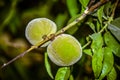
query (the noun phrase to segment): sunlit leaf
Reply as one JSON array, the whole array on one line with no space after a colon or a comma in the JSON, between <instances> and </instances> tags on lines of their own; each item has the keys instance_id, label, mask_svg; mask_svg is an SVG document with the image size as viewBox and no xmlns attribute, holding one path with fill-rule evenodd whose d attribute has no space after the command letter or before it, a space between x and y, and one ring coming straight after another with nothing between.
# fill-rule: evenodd
<instances>
[{"instance_id":1,"label":"sunlit leaf","mask_svg":"<svg viewBox=\"0 0 120 80\"><path fill-rule=\"evenodd\" d=\"M101 6L100 9L98 9L97 13L99 21L101 22L99 23L102 23L102 19L104 6Z\"/></svg>"},{"instance_id":2,"label":"sunlit leaf","mask_svg":"<svg viewBox=\"0 0 120 80\"><path fill-rule=\"evenodd\" d=\"M45 55L45 67L49 75L53 80L54 78L51 71L51 67L48 61L48 56L46 52Z\"/></svg>"},{"instance_id":3,"label":"sunlit leaf","mask_svg":"<svg viewBox=\"0 0 120 80\"><path fill-rule=\"evenodd\" d=\"M91 49L84 49L83 52L88 55L91 56L92 56L92 52Z\"/></svg>"},{"instance_id":4,"label":"sunlit leaf","mask_svg":"<svg viewBox=\"0 0 120 80\"><path fill-rule=\"evenodd\" d=\"M113 51L109 48L107 47L105 48L104 49L104 56L103 65L102 72L99 78L101 80L110 72L113 67L114 59L112 52Z\"/></svg>"},{"instance_id":5,"label":"sunlit leaf","mask_svg":"<svg viewBox=\"0 0 120 80\"><path fill-rule=\"evenodd\" d=\"M92 42L91 46L93 54L92 59L92 67L94 74L95 78L97 79L99 76L102 70L102 66L103 56L103 51L102 44L103 46L103 41L102 37L100 33L96 33L90 36L92 40Z\"/></svg>"},{"instance_id":6,"label":"sunlit leaf","mask_svg":"<svg viewBox=\"0 0 120 80\"><path fill-rule=\"evenodd\" d=\"M103 49L101 48L99 48L97 52L98 53L94 53L92 59L92 67L94 74L95 78L97 79L99 76L102 70L102 66L103 56Z\"/></svg>"},{"instance_id":7,"label":"sunlit leaf","mask_svg":"<svg viewBox=\"0 0 120 80\"><path fill-rule=\"evenodd\" d=\"M92 40L91 48L92 48L93 53L97 53L97 50L102 47L103 43L102 35L99 33L95 33L91 35L90 36Z\"/></svg>"},{"instance_id":8,"label":"sunlit leaf","mask_svg":"<svg viewBox=\"0 0 120 80\"><path fill-rule=\"evenodd\" d=\"M55 80L68 80L68 79L70 75L70 67L63 67L59 68L55 77Z\"/></svg>"},{"instance_id":9,"label":"sunlit leaf","mask_svg":"<svg viewBox=\"0 0 120 80\"><path fill-rule=\"evenodd\" d=\"M77 0L65 0L67 1L67 5L69 12L71 16L75 16L78 12L79 10L78 7L79 9L77 2Z\"/></svg>"},{"instance_id":10,"label":"sunlit leaf","mask_svg":"<svg viewBox=\"0 0 120 80\"><path fill-rule=\"evenodd\" d=\"M116 80L117 76L117 73L114 67L113 67L107 76L107 80Z\"/></svg>"},{"instance_id":11,"label":"sunlit leaf","mask_svg":"<svg viewBox=\"0 0 120 80\"><path fill-rule=\"evenodd\" d=\"M104 35L105 42L107 46L111 49L116 56L120 57L120 45L115 39L109 32L106 32Z\"/></svg>"},{"instance_id":12,"label":"sunlit leaf","mask_svg":"<svg viewBox=\"0 0 120 80\"><path fill-rule=\"evenodd\" d=\"M108 28L111 32L116 38L119 42L120 40L120 17L118 18L116 18L108 27Z\"/></svg>"}]
</instances>

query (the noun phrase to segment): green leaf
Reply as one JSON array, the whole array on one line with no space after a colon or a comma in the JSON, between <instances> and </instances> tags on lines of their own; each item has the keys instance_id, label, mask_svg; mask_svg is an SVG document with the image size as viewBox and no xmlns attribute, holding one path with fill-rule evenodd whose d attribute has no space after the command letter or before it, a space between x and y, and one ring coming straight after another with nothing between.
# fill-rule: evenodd
<instances>
[{"instance_id":1,"label":"green leaf","mask_svg":"<svg viewBox=\"0 0 120 80\"><path fill-rule=\"evenodd\" d=\"M114 66L107 76L107 80L116 80L117 76L117 73L115 69L114 70Z\"/></svg>"},{"instance_id":2,"label":"green leaf","mask_svg":"<svg viewBox=\"0 0 120 80\"><path fill-rule=\"evenodd\" d=\"M90 0L79 0L79 1L82 5L85 9L86 8Z\"/></svg>"},{"instance_id":3,"label":"green leaf","mask_svg":"<svg viewBox=\"0 0 120 80\"><path fill-rule=\"evenodd\" d=\"M96 32L95 29L95 25L91 22L86 22L86 24L90 26L91 29L95 32Z\"/></svg>"},{"instance_id":4,"label":"green leaf","mask_svg":"<svg viewBox=\"0 0 120 80\"><path fill-rule=\"evenodd\" d=\"M104 49L104 56L103 65L102 72L99 78L101 80L110 72L113 67L114 59L112 52L113 51L109 48L107 47L105 48Z\"/></svg>"},{"instance_id":5,"label":"green leaf","mask_svg":"<svg viewBox=\"0 0 120 80\"><path fill-rule=\"evenodd\" d=\"M102 70L102 66L103 56L103 49L101 48L99 48L97 52L98 53L94 53L92 59L92 67L94 74L95 78L97 79L99 76Z\"/></svg>"},{"instance_id":6,"label":"green leaf","mask_svg":"<svg viewBox=\"0 0 120 80\"><path fill-rule=\"evenodd\" d=\"M51 71L51 67L48 61L48 56L46 51L45 56L45 67L49 75L53 80L54 78Z\"/></svg>"},{"instance_id":7,"label":"green leaf","mask_svg":"<svg viewBox=\"0 0 120 80\"><path fill-rule=\"evenodd\" d=\"M97 32L101 31L100 30L100 26L101 26L99 21L97 19L96 29L97 27Z\"/></svg>"},{"instance_id":8,"label":"green leaf","mask_svg":"<svg viewBox=\"0 0 120 80\"><path fill-rule=\"evenodd\" d=\"M118 41L120 41L120 28L119 28L114 25L110 24L108 28L114 36L115 36Z\"/></svg>"},{"instance_id":9,"label":"green leaf","mask_svg":"<svg viewBox=\"0 0 120 80\"><path fill-rule=\"evenodd\" d=\"M70 67L63 67L59 68L55 77L55 80L68 80L68 79L70 75Z\"/></svg>"},{"instance_id":10,"label":"green leaf","mask_svg":"<svg viewBox=\"0 0 120 80\"><path fill-rule=\"evenodd\" d=\"M79 0L79 1L82 5L81 13L83 13L85 9L86 9L88 4L90 0Z\"/></svg>"},{"instance_id":11,"label":"green leaf","mask_svg":"<svg viewBox=\"0 0 120 80\"><path fill-rule=\"evenodd\" d=\"M71 16L75 16L78 12L79 11L78 7L77 0L65 0L67 1L67 5L69 12Z\"/></svg>"},{"instance_id":12,"label":"green leaf","mask_svg":"<svg viewBox=\"0 0 120 80\"><path fill-rule=\"evenodd\" d=\"M104 5L104 7L105 5L104 12L107 17L111 14L114 3L112 6L111 1L110 1L108 2Z\"/></svg>"},{"instance_id":13,"label":"green leaf","mask_svg":"<svg viewBox=\"0 0 120 80\"><path fill-rule=\"evenodd\" d=\"M102 47L103 43L102 35L99 33L95 33L91 35L90 36L91 40L92 39L91 49L92 48L93 53L97 53L97 50Z\"/></svg>"},{"instance_id":14,"label":"green leaf","mask_svg":"<svg viewBox=\"0 0 120 80\"><path fill-rule=\"evenodd\" d=\"M120 17L118 18L116 18L108 27L108 28L111 32L116 38L119 42L120 40Z\"/></svg>"},{"instance_id":15,"label":"green leaf","mask_svg":"<svg viewBox=\"0 0 120 80\"><path fill-rule=\"evenodd\" d=\"M116 27L120 28L120 17L119 17L115 19L111 24L115 25Z\"/></svg>"},{"instance_id":16,"label":"green leaf","mask_svg":"<svg viewBox=\"0 0 120 80\"><path fill-rule=\"evenodd\" d=\"M102 66L103 56L103 51L102 44L103 46L103 41L102 37L100 33L96 33L90 36L92 40L92 42L91 46L93 54L92 61L92 67L94 74L95 78L97 79L99 76L102 70Z\"/></svg>"},{"instance_id":17,"label":"green leaf","mask_svg":"<svg viewBox=\"0 0 120 80\"><path fill-rule=\"evenodd\" d=\"M99 23L102 23L102 19L104 6L101 6L100 9L98 9L97 13L99 21L101 22Z\"/></svg>"},{"instance_id":18,"label":"green leaf","mask_svg":"<svg viewBox=\"0 0 120 80\"><path fill-rule=\"evenodd\" d=\"M83 52L88 55L92 57L92 53L91 49L84 49Z\"/></svg>"},{"instance_id":19,"label":"green leaf","mask_svg":"<svg viewBox=\"0 0 120 80\"><path fill-rule=\"evenodd\" d=\"M116 56L120 57L120 45L115 39L109 32L106 32L104 35L105 43L112 51Z\"/></svg>"}]
</instances>

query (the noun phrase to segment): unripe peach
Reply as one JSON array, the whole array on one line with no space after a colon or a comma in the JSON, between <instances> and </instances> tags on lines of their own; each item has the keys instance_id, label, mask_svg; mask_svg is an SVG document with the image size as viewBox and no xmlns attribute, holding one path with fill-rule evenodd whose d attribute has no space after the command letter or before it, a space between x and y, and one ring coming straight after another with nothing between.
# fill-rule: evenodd
<instances>
[{"instance_id":1,"label":"unripe peach","mask_svg":"<svg viewBox=\"0 0 120 80\"><path fill-rule=\"evenodd\" d=\"M43 36L47 35L48 36L51 34L55 33L57 29L56 24L52 21L46 18L38 18L31 20L28 24L25 31L25 35L28 41L33 45L34 45L41 41L42 39L43 41ZM47 44L43 44L42 47L45 47L48 43Z\"/></svg>"},{"instance_id":2,"label":"unripe peach","mask_svg":"<svg viewBox=\"0 0 120 80\"><path fill-rule=\"evenodd\" d=\"M66 34L62 34L58 36L48 45L47 50L48 56L52 62L59 66L69 66L74 64L81 58L82 54L82 50L81 45L77 40L77 38L76 40L73 36Z\"/></svg>"}]
</instances>

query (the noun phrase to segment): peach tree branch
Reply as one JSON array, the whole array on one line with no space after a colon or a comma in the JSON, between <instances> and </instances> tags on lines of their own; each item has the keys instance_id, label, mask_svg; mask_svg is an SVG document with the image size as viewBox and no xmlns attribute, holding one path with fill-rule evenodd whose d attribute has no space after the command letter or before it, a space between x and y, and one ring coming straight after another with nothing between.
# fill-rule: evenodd
<instances>
[{"instance_id":1,"label":"peach tree branch","mask_svg":"<svg viewBox=\"0 0 120 80\"><path fill-rule=\"evenodd\" d=\"M5 67L18 59L22 57L29 52L34 49L39 47L43 44L50 40L51 40L55 37L63 33L70 28L73 27L73 26L81 21L89 14L102 5L108 2L110 0L101 0L95 4L90 6L90 8L88 7L81 16L74 20L74 21L67 25L56 33L52 35L48 36L43 40L35 45L30 47L30 48L22 53L11 60L6 63L4 63L1 67L1 69Z\"/></svg>"}]
</instances>

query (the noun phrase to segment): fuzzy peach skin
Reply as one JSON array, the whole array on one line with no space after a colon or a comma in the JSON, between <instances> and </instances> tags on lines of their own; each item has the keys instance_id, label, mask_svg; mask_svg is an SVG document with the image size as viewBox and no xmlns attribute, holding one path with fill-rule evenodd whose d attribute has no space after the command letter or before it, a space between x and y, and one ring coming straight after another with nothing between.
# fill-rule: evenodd
<instances>
[{"instance_id":1,"label":"fuzzy peach skin","mask_svg":"<svg viewBox=\"0 0 120 80\"><path fill-rule=\"evenodd\" d=\"M42 37L45 35L49 36L51 34L55 33L57 30L56 24L52 21L46 18L37 18L32 20L28 23L28 24L25 31L25 35L28 41L33 45L34 45L41 41L42 40L44 39ZM47 46L48 42L47 44L43 44L42 47L43 47Z\"/></svg>"},{"instance_id":2,"label":"fuzzy peach skin","mask_svg":"<svg viewBox=\"0 0 120 80\"><path fill-rule=\"evenodd\" d=\"M48 45L47 50L48 56L52 62L59 66L69 66L75 64L79 59L80 61L80 59L82 55L82 49L81 44L77 41L78 40L73 37L73 36L66 34L62 34L58 36Z\"/></svg>"}]
</instances>

